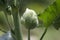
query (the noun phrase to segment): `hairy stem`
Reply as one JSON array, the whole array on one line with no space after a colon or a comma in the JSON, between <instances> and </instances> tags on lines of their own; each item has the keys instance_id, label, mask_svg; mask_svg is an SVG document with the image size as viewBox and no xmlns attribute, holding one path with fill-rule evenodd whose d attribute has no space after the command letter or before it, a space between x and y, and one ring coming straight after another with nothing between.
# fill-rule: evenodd
<instances>
[{"instance_id":1,"label":"hairy stem","mask_svg":"<svg viewBox=\"0 0 60 40\"><path fill-rule=\"evenodd\" d=\"M15 13L14 12L13 17L14 21L15 29L14 28L15 32L16 40L22 40L21 33L19 25L18 13L19 12Z\"/></svg>"}]
</instances>

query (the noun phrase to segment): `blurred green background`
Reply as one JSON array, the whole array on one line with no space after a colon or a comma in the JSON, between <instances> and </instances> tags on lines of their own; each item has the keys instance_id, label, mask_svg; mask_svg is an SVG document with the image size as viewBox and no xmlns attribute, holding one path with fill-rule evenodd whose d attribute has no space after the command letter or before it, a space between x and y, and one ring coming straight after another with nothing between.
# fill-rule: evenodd
<instances>
[{"instance_id":1,"label":"blurred green background","mask_svg":"<svg viewBox=\"0 0 60 40\"><path fill-rule=\"evenodd\" d=\"M58 30L55 29L53 26L49 27L48 30L46 34L44 37L43 40L60 40L60 29ZM39 12L43 12L45 8L55 1L55 0L40 0L41 3L37 5L36 3L35 5L34 4L27 5L27 7L31 8L32 7L33 9L36 8L37 6L39 7L40 9L37 9L35 10L38 13L38 10ZM31 40L39 40L43 33L44 32L45 27L39 27L39 28L35 28L35 29L31 30ZM23 38L24 40L27 40L28 37L27 37L27 29L24 26L21 27L21 31L22 31ZM2 28L4 28L7 24L4 22L5 25L2 25L0 24L1 26L0 27ZM4 33L0 31L0 36L2 36ZM6 21L6 19L3 19L4 21ZM30 5L32 5L31 7ZM34 7L32 7L34 5ZM3 26L3 27L1 27L1 26ZM6 31L6 29L4 29ZM0 13L1 14L1 12ZM39 6L38 6L39 5ZM0 20L1 20L1 19ZM9 19L10 20L10 19ZM11 22L11 21L10 21ZM0 22L1 23L1 22ZM8 29L7 29L8 30Z\"/></svg>"}]
</instances>

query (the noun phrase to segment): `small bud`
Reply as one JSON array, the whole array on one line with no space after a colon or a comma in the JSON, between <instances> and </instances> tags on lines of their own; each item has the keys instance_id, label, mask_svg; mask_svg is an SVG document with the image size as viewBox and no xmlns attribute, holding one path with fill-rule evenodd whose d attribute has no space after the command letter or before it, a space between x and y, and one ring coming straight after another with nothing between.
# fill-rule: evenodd
<instances>
[{"instance_id":1,"label":"small bud","mask_svg":"<svg viewBox=\"0 0 60 40\"><path fill-rule=\"evenodd\" d=\"M9 5L6 9L7 13L10 15L11 15L12 9L11 5L10 7Z\"/></svg>"},{"instance_id":2,"label":"small bud","mask_svg":"<svg viewBox=\"0 0 60 40\"><path fill-rule=\"evenodd\" d=\"M32 29L38 26L38 20L37 15L35 11L27 8L25 12L21 18L22 25L23 23L24 25L27 29Z\"/></svg>"}]
</instances>

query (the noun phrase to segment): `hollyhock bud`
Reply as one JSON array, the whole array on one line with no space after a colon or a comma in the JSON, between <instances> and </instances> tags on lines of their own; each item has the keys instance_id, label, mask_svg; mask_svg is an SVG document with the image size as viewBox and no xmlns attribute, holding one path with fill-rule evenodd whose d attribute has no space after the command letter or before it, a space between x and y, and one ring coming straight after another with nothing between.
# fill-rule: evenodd
<instances>
[{"instance_id":1,"label":"hollyhock bud","mask_svg":"<svg viewBox=\"0 0 60 40\"><path fill-rule=\"evenodd\" d=\"M24 26L28 29L32 29L38 26L38 20L36 12L34 10L27 8L26 9L26 10L21 18L21 23L25 25Z\"/></svg>"}]
</instances>

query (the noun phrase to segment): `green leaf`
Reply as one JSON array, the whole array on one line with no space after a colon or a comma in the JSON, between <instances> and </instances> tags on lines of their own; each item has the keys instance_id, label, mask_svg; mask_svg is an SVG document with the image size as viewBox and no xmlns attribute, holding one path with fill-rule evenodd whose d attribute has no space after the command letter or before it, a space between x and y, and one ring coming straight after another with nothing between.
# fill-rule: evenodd
<instances>
[{"instance_id":1,"label":"green leaf","mask_svg":"<svg viewBox=\"0 0 60 40\"><path fill-rule=\"evenodd\" d=\"M57 9L60 14L60 0L56 0Z\"/></svg>"},{"instance_id":2,"label":"green leaf","mask_svg":"<svg viewBox=\"0 0 60 40\"><path fill-rule=\"evenodd\" d=\"M6 18L3 11L1 12L0 13L0 29L3 30L7 31L9 29L8 26L6 19Z\"/></svg>"},{"instance_id":3,"label":"green leaf","mask_svg":"<svg viewBox=\"0 0 60 40\"><path fill-rule=\"evenodd\" d=\"M60 13L58 13L57 9L57 5L55 1L52 5L48 6L48 7L39 17L39 19L43 21L44 26L48 27L49 26L52 24L55 19Z\"/></svg>"},{"instance_id":4,"label":"green leaf","mask_svg":"<svg viewBox=\"0 0 60 40\"><path fill-rule=\"evenodd\" d=\"M58 30L60 27L60 15L54 20L53 24L54 28Z\"/></svg>"}]
</instances>

